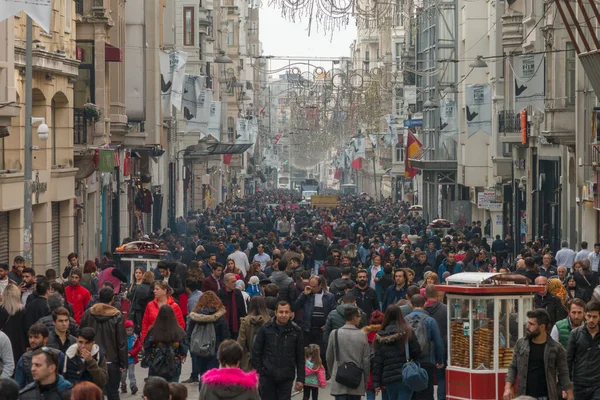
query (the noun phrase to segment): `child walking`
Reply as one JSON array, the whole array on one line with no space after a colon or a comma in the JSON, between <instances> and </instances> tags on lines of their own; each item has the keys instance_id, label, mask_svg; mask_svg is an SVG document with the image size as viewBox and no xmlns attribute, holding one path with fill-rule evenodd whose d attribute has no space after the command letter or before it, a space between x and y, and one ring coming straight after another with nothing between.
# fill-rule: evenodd
<instances>
[{"instance_id":1,"label":"child walking","mask_svg":"<svg viewBox=\"0 0 600 400\"><path fill-rule=\"evenodd\" d=\"M315 344L311 344L307 347L305 347L305 379L303 400L309 400L312 392L312 400L318 400L318 396L319 388L325 388L327 384L325 377L325 370L320 355L320 347Z\"/></svg>"},{"instance_id":2,"label":"child walking","mask_svg":"<svg viewBox=\"0 0 600 400\"><path fill-rule=\"evenodd\" d=\"M134 332L134 322L128 319L125 323L127 336L128 348L128 369L121 372L121 393L127 393L127 389L126 380L129 375L131 394L135 395L138 390L135 375L135 366L138 362L138 354L142 346L142 344L138 337Z\"/></svg>"}]
</instances>

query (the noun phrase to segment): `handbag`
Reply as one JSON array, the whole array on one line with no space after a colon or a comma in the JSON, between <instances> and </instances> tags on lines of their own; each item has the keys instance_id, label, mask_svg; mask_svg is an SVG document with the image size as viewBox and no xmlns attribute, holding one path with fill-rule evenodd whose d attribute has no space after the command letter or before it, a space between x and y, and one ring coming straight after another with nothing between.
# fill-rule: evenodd
<instances>
[{"instance_id":1,"label":"handbag","mask_svg":"<svg viewBox=\"0 0 600 400\"><path fill-rule=\"evenodd\" d=\"M410 360L408 340L406 341L405 348L406 362L402 368L402 383L410 389L416 392L424 390L428 387L428 373L422 368L418 362Z\"/></svg>"},{"instance_id":2,"label":"handbag","mask_svg":"<svg viewBox=\"0 0 600 400\"><path fill-rule=\"evenodd\" d=\"M360 385L362 378L364 374L363 369L359 368L353 361L341 363L340 364L339 357L340 350L339 352L338 329L335 332L335 360L338 365L338 367L335 378L336 382L351 389L357 389Z\"/></svg>"}]
</instances>

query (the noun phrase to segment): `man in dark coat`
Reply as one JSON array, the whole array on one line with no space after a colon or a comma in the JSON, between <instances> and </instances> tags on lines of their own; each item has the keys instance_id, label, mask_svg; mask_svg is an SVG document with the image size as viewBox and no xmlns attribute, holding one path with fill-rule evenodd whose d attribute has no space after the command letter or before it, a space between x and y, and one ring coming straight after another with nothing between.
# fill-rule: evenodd
<instances>
[{"instance_id":1,"label":"man in dark coat","mask_svg":"<svg viewBox=\"0 0 600 400\"><path fill-rule=\"evenodd\" d=\"M44 279L39 279L36 285L35 292L30 296L29 296L27 304L25 308L25 327L26 331L41 318L45 316L50 312L48 304L48 282Z\"/></svg>"},{"instance_id":2,"label":"man in dark coat","mask_svg":"<svg viewBox=\"0 0 600 400\"><path fill-rule=\"evenodd\" d=\"M102 288L99 293L99 303L95 305L85 312L81 320L81 324L80 328L88 327L92 327L96 334L95 341L105 352L107 361L108 379L108 383L105 391L109 400L116 400L120 399L119 392L119 388L121 377L121 370L127 369L128 363L128 343L123 316L119 310L112 306L114 295L114 291L109 288Z\"/></svg>"},{"instance_id":3,"label":"man in dark coat","mask_svg":"<svg viewBox=\"0 0 600 400\"><path fill-rule=\"evenodd\" d=\"M559 298L547 291L547 286L548 280L545 276L540 276L535 279L535 284L544 287L544 291L536 294L534 298L534 307L545 309L548 313L550 319L549 330L550 332L555 323L567 317L567 312Z\"/></svg>"},{"instance_id":4,"label":"man in dark coat","mask_svg":"<svg viewBox=\"0 0 600 400\"><path fill-rule=\"evenodd\" d=\"M217 291L217 295L225 306L227 311L226 316L232 340L237 340L240 326L240 319L247 316L245 300L240 290L236 289L236 278L234 274L230 273L224 275L223 284L223 288Z\"/></svg>"},{"instance_id":5,"label":"man in dark coat","mask_svg":"<svg viewBox=\"0 0 600 400\"><path fill-rule=\"evenodd\" d=\"M302 329L292 321L292 310L289 303L282 301L277 304L275 317L263 325L256 335L251 355L251 363L256 369L260 376L259 385L262 400L291 400L292 385L296 379L296 391L302 391L305 378L305 362Z\"/></svg>"}]
</instances>

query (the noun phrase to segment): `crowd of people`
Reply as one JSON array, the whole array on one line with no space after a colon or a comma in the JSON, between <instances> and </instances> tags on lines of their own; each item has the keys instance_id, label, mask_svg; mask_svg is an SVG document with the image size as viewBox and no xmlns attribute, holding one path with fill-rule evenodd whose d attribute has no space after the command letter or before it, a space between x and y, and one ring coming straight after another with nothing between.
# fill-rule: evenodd
<instances>
[{"instance_id":1,"label":"crowd of people","mask_svg":"<svg viewBox=\"0 0 600 400\"><path fill-rule=\"evenodd\" d=\"M135 370L148 370L142 393L145 399L186 399L186 385L199 385L200 399L288 399L300 391L305 399L318 399L319 389L327 387L337 400L374 399L380 392L384 400L446 399L447 315L444 293L436 289L449 275L462 272L507 272L520 274L546 289L534 297L535 309L528 314L527 337L518 340L507 377L504 398L525 395L540 399L600 399L600 352L596 344L600 311L600 290L597 286L600 242L589 252L584 241L579 252L570 250L567 242L555 254L543 242L526 243L517 255L510 236L487 239L479 221L460 228L436 229L405 203L376 202L365 196L347 196L333 209L295 208L299 196L295 191L278 190L259 193L178 219L175 228L124 239L152 241L170 254L151 271L136 267L131 283L108 252L100 259L82 262L76 253L69 254L67 266L38 274L18 255L11 266L0 264L0 393L17 393L8 399L119 399L121 394L139 392ZM416 360L423 379L417 383L407 375ZM192 363L191 376L181 376L185 360Z\"/></svg>"}]
</instances>

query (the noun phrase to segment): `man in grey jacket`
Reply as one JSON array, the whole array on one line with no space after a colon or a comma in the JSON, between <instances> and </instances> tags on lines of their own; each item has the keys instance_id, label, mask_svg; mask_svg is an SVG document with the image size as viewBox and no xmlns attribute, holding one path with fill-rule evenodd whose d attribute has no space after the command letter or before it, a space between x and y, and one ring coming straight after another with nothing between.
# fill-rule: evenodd
<instances>
[{"instance_id":1,"label":"man in grey jacket","mask_svg":"<svg viewBox=\"0 0 600 400\"><path fill-rule=\"evenodd\" d=\"M347 292L342 298L342 304L338 306L334 311L330 312L327 318L323 332L323 339L325 346L327 346L331 332L345 325L345 310L352 307L357 308L355 296ZM361 310L359 309L361 317L358 328L361 328L368 323L366 314Z\"/></svg>"},{"instance_id":2,"label":"man in grey jacket","mask_svg":"<svg viewBox=\"0 0 600 400\"><path fill-rule=\"evenodd\" d=\"M516 395L520 396L524 395L536 398L556 399L560 398L556 385L557 379L560 387L566 392L567 400L573 400L573 386L569 378L566 354L564 348L546 333L551 321L546 310L538 308L527 313L528 320L526 326L527 333L525 337L518 340L515 346L513 356L505 380L505 388L502 400L513 400L513 386L517 380Z\"/></svg>"},{"instance_id":3,"label":"man in grey jacket","mask_svg":"<svg viewBox=\"0 0 600 400\"><path fill-rule=\"evenodd\" d=\"M332 379L331 384L331 395L335 397L342 396L346 400L360 400L366 391L366 385L370 372L370 361L372 356L371 347L368 342L366 333L357 328L361 318L359 309L355 307L349 307L344 310L345 325L332 333L328 345L326 355L327 365L332 373L332 377L336 376L339 365L349 362L353 362L357 366L363 371L363 376L358 387L355 389L345 386Z\"/></svg>"}]
</instances>

